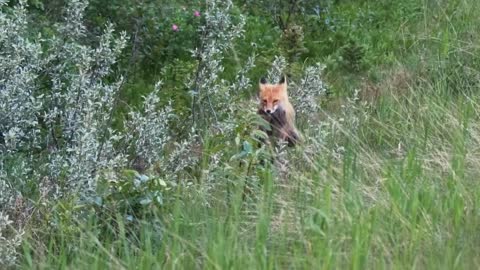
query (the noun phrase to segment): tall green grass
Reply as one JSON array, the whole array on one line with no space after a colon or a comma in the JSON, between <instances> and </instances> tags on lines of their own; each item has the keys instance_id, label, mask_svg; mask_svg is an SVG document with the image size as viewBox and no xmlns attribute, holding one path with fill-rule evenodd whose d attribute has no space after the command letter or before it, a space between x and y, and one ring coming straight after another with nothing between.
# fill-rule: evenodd
<instances>
[{"instance_id":1,"label":"tall green grass","mask_svg":"<svg viewBox=\"0 0 480 270\"><path fill-rule=\"evenodd\" d=\"M357 138L349 144L340 160L318 154L311 165L304 162L292 162L288 174L275 167L259 169L260 184L244 201L242 184L234 185L229 195L221 190L206 194L197 191L191 198L177 197L170 212L156 211L132 232L121 215L111 217L110 234L100 234L104 221L95 219L72 222L81 229L70 234L72 220L65 220L65 227L41 246L24 245L24 268L97 269L149 269L154 268L179 269L282 269L286 268L355 269L385 268L474 269L480 266L477 248L480 244L478 229L480 222L479 204L480 190L476 180L480 178L480 127L478 120L480 105L477 100L465 97L453 98L429 90L426 94L418 94L413 87L407 98L390 98L379 104L378 111L366 125L375 125L376 129L357 134ZM371 141L383 142L383 151L370 147ZM302 150L292 151L290 158L301 158ZM154 225L154 220L162 220L162 224ZM230 179L216 179L227 183ZM238 180L243 178L238 170ZM218 189L227 188L219 184Z\"/></svg>"}]
</instances>

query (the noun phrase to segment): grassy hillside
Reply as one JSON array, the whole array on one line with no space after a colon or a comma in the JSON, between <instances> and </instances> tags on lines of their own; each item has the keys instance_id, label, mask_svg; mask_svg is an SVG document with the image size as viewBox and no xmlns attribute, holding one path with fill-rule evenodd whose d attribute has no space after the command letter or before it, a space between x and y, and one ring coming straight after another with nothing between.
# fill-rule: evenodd
<instances>
[{"instance_id":1,"label":"grassy hillside","mask_svg":"<svg viewBox=\"0 0 480 270\"><path fill-rule=\"evenodd\" d=\"M229 111L237 123L235 139L209 128L199 133L200 143L178 155L174 165L195 160L194 166L183 168L175 181L158 174L164 163L153 165L140 175L132 170L122 170L119 176L102 176L115 191L89 206L77 205L76 198L68 197L44 204L41 193L31 197L32 210L26 220L24 239L20 248L19 269L377 269L479 269L480 223L480 106L480 2L473 0L411 0L403 1L335 1L320 22L313 17L297 18L304 31L303 48L308 49L297 57L295 52L279 49L288 61L285 70L292 78L292 87L297 86L310 63L320 62L326 65L322 78L329 92L319 97L320 114L298 113L298 127L306 140L295 148L280 147L272 150L276 161L272 164L258 162L269 150L258 149L250 135L253 116L245 112L256 106L249 101L250 92L243 95L243 109ZM234 45L229 54L237 56L224 59L227 83L236 80L228 68L245 62L250 50L244 43L257 41L257 66L247 74L254 82L270 68L276 49L268 48L268 43L278 39L279 30L262 21L261 16L253 11L247 14L243 43ZM161 206L146 203L134 204L130 201L153 190L161 190ZM133 95L144 79L127 83L123 96ZM177 63L175 68L194 71L194 65ZM185 78L166 80L166 89ZM302 98L296 97L293 106L304 107ZM146 181L146 189L139 188L135 181ZM175 98L173 90L165 95ZM250 93L256 89L253 82Z\"/></svg>"}]
</instances>

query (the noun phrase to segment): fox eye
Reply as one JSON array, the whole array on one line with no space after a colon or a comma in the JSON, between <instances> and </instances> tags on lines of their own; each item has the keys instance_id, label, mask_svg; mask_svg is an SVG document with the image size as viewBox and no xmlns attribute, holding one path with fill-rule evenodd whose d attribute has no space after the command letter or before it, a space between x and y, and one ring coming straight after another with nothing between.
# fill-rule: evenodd
<instances>
[{"instance_id":1,"label":"fox eye","mask_svg":"<svg viewBox=\"0 0 480 270\"><path fill-rule=\"evenodd\" d=\"M266 98L265 100L264 98L263 103L265 103L266 105L267 101Z\"/></svg>"},{"instance_id":2,"label":"fox eye","mask_svg":"<svg viewBox=\"0 0 480 270\"><path fill-rule=\"evenodd\" d=\"M275 104L279 102L278 98L277 100L274 100L273 103Z\"/></svg>"}]
</instances>

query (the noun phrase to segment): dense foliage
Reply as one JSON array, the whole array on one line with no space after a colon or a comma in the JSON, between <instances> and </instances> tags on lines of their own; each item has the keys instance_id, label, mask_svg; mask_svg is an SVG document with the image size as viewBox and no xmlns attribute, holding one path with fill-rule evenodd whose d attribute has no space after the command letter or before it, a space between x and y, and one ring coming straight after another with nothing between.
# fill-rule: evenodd
<instances>
[{"instance_id":1,"label":"dense foliage","mask_svg":"<svg viewBox=\"0 0 480 270\"><path fill-rule=\"evenodd\" d=\"M480 191L474 180L480 176L478 150L480 146L479 104L480 71L479 3L473 0L437 1L237 0L174 1L90 0L0 0L0 268L119 268L208 268L223 269L334 268L478 268L480 262L477 257ZM276 82L287 73L289 97L295 108L303 143L290 149L284 143L258 144L266 135L257 128L266 125L256 113L258 82L262 76Z\"/></svg>"}]
</instances>

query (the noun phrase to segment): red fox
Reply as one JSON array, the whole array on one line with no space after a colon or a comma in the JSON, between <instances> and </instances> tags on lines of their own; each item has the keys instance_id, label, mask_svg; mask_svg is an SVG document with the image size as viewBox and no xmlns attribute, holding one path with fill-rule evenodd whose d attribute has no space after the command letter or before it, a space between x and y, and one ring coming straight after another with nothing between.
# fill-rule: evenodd
<instances>
[{"instance_id":1,"label":"red fox","mask_svg":"<svg viewBox=\"0 0 480 270\"><path fill-rule=\"evenodd\" d=\"M288 98L286 77L283 76L278 84L268 84L265 78L260 79L259 88L260 107L258 112L266 121L270 123L271 130L266 132L269 136L273 136L281 139L287 141L289 146L295 146L299 139L298 132L295 127L295 112L293 107Z\"/></svg>"}]
</instances>

